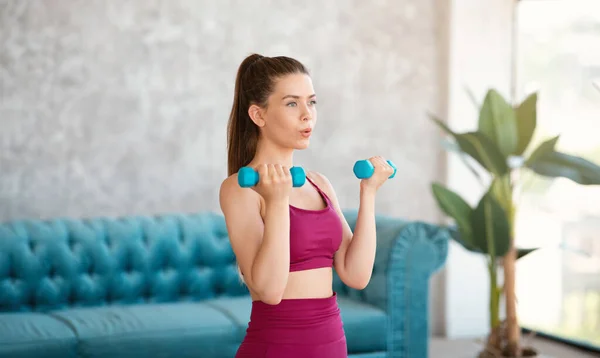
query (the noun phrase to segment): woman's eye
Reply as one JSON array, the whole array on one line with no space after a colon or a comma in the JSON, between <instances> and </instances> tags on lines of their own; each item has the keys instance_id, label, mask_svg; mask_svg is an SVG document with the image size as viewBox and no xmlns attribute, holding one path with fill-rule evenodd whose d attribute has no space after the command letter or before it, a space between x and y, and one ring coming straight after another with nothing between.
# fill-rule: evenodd
<instances>
[{"instance_id":1,"label":"woman's eye","mask_svg":"<svg viewBox=\"0 0 600 358\"><path fill-rule=\"evenodd\" d=\"M316 100L312 100L311 103L312 105L316 105L317 103L317 101Z\"/></svg>"},{"instance_id":2,"label":"woman's eye","mask_svg":"<svg viewBox=\"0 0 600 358\"><path fill-rule=\"evenodd\" d=\"M295 102L291 102L286 105L288 106L294 106L297 104Z\"/></svg>"}]
</instances>

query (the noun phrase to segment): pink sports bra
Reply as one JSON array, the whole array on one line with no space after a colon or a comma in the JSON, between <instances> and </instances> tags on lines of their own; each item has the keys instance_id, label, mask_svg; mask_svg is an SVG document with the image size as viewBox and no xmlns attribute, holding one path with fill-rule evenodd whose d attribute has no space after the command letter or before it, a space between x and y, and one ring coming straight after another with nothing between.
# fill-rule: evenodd
<instances>
[{"instance_id":1,"label":"pink sports bra","mask_svg":"<svg viewBox=\"0 0 600 358\"><path fill-rule=\"evenodd\" d=\"M307 177L306 179L314 186L326 203L326 208L318 210L310 210L300 208L290 205L290 272L326 267L332 267L334 254L339 248L342 241L343 228L340 219L329 198L314 182Z\"/></svg>"}]
</instances>

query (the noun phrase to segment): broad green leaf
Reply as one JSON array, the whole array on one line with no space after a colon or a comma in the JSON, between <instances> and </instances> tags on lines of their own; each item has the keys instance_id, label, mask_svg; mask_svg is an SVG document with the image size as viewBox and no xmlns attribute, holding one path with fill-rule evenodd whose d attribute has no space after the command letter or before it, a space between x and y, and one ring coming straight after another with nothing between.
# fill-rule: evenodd
<instances>
[{"instance_id":1,"label":"broad green leaf","mask_svg":"<svg viewBox=\"0 0 600 358\"><path fill-rule=\"evenodd\" d=\"M449 128L441 119L436 116L432 114L429 114L430 119L434 121L445 133L451 136L455 137L456 135L456 133Z\"/></svg>"},{"instance_id":2,"label":"broad green leaf","mask_svg":"<svg viewBox=\"0 0 600 358\"><path fill-rule=\"evenodd\" d=\"M517 248L517 260L539 249L540 248L526 248L528 249L522 248Z\"/></svg>"},{"instance_id":3,"label":"broad green leaf","mask_svg":"<svg viewBox=\"0 0 600 358\"><path fill-rule=\"evenodd\" d=\"M518 145L515 154L518 155L522 155L529 145L535 131L537 122L537 93L533 93L515 108L518 137Z\"/></svg>"},{"instance_id":4,"label":"broad green leaf","mask_svg":"<svg viewBox=\"0 0 600 358\"><path fill-rule=\"evenodd\" d=\"M515 110L496 90L492 89L487 92L479 114L478 130L490 139L497 146L504 158L516 153L518 146L518 133Z\"/></svg>"},{"instance_id":5,"label":"broad green leaf","mask_svg":"<svg viewBox=\"0 0 600 358\"><path fill-rule=\"evenodd\" d=\"M471 217L471 224L473 228L473 234L475 246L482 248L484 252L491 256L500 257L505 255L508 251L510 244L510 227L506 213L498 202L489 191L481 199L478 205L473 211Z\"/></svg>"},{"instance_id":6,"label":"broad green leaf","mask_svg":"<svg viewBox=\"0 0 600 358\"><path fill-rule=\"evenodd\" d=\"M480 173L476 170L466 157L468 156L473 157L464 152L461 148L456 141L457 134L448 127L438 118L430 114L431 119L441 128L449 135L454 139L451 140L444 138L442 145L447 151L456 153L460 159L476 178L481 182L482 180Z\"/></svg>"},{"instance_id":7,"label":"broad green leaf","mask_svg":"<svg viewBox=\"0 0 600 358\"><path fill-rule=\"evenodd\" d=\"M482 181L481 175L479 173L469 161L466 154L462 151L456 142L446 139L442 141L442 145L447 151L456 153L460 159L463 163L480 182Z\"/></svg>"},{"instance_id":8,"label":"broad green leaf","mask_svg":"<svg viewBox=\"0 0 600 358\"><path fill-rule=\"evenodd\" d=\"M537 159L542 157L549 153L555 151L556 144L560 136L555 136L543 142L534 150L526 161L525 165L528 166L535 162Z\"/></svg>"},{"instance_id":9,"label":"broad green leaf","mask_svg":"<svg viewBox=\"0 0 600 358\"><path fill-rule=\"evenodd\" d=\"M475 247L471 242L473 241L472 236L469 236L464 233L456 226L448 227L449 231L450 237L464 248L469 251L476 253L483 253L482 249Z\"/></svg>"},{"instance_id":10,"label":"broad green leaf","mask_svg":"<svg viewBox=\"0 0 600 358\"><path fill-rule=\"evenodd\" d=\"M453 131L441 120L433 115L429 116L444 132L453 137L462 151L470 156L474 159L484 168L495 175L500 176L507 173L509 169L505 159L495 144L486 136L479 132L475 132L457 133Z\"/></svg>"},{"instance_id":11,"label":"broad green leaf","mask_svg":"<svg viewBox=\"0 0 600 358\"><path fill-rule=\"evenodd\" d=\"M491 192L500 205L501 205L505 212L508 212L512 204L512 191L509 173L500 177L495 177L492 182L490 188Z\"/></svg>"},{"instance_id":12,"label":"broad green leaf","mask_svg":"<svg viewBox=\"0 0 600 358\"><path fill-rule=\"evenodd\" d=\"M444 213L454 219L460 231L460 240L464 247L470 250L475 248L474 245L470 220L472 209L465 200L456 193L446 188L442 185L438 183L432 183L432 192L439 206Z\"/></svg>"},{"instance_id":13,"label":"broad green leaf","mask_svg":"<svg viewBox=\"0 0 600 358\"><path fill-rule=\"evenodd\" d=\"M527 167L539 175L553 178L562 177L567 178L581 185L600 185L600 166L583 158L555 151L552 151L536 158L530 162L527 163Z\"/></svg>"},{"instance_id":14,"label":"broad green leaf","mask_svg":"<svg viewBox=\"0 0 600 358\"><path fill-rule=\"evenodd\" d=\"M442 147L448 151L450 152L454 152L458 154L462 153L461 152L460 148L455 141L447 138L444 138L442 141Z\"/></svg>"},{"instance_id":15,"label":"broad green leaf","mask_svg":"<svg viewBox=\"0 0 600 358\"><path fill-rule=\"evenodd\" d=\"M466 132L468 133L456 134L455 138L460 148L474 159L486 169L493 174L497 176L501 176L507 173L509 169L505 159L495 144L488 138L480 132Z\"/></svg>"}]
</instances>

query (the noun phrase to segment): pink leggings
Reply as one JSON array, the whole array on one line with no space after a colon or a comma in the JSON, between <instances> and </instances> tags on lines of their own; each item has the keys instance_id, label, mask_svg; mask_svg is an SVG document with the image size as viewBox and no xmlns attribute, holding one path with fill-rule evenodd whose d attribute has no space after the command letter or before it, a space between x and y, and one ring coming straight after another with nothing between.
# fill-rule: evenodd
<instances>
[{"instance_id":1,"label":"pink leggings","mask_svg":"<svg viewBox=\"0 0 600 358\"><path fill-rule=\"evenodd\" d=\"M291 299L284 299L277 305L271 305L258 301L253 301L250 320L245 337L237 352L235 358L348 358L345 334L337 302L337 296L335 292L331 297L325 298Z\"/></svg>"}]
</instances>

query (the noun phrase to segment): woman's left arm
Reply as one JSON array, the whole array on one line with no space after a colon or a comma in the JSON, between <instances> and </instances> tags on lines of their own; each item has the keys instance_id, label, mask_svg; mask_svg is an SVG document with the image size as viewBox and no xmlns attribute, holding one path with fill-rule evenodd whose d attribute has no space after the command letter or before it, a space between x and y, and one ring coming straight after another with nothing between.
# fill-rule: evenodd
<instances>
[{"instance_id":1,"label":"woman's left arm","mask_svg":"<svg viewBox=\"0 0 600 358\"><path fill-rule=\"evenodd\" d=\"M329 180L321 174L315 173L320 187L329 197L342 223L343 229L343 235L342 242L334 258L334 267L339 277L347 286L357 289L364 289L370 281L376 254L376 235L375 202L377 190L393 172L393 168L381 157L375 157L370 159L376 169L371 178L362 180L360 186L360 201L356 224L353 233L342 211L335 191Z\"/></svg>"}]
</instances>

